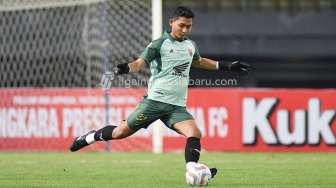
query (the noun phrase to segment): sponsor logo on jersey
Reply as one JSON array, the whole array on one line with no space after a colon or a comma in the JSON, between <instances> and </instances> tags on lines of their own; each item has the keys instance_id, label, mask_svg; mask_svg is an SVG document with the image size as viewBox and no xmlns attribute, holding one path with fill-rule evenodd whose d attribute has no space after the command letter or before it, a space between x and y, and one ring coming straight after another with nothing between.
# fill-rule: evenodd
<instances>
[{"instance_id":1,"label":"sponsor logo on jersey","mask_svg":"<svg viewBox=\"0 0 336 188\"><path fill-rule=\"evenodd\" d=\"M178 65L174 67L173 66L174 73L173 71L172 75L184 77L186 77L188 76L182 73L183 72L188 68L189 64L189 62L179 65Z\"/></svg>"}]
</instances>

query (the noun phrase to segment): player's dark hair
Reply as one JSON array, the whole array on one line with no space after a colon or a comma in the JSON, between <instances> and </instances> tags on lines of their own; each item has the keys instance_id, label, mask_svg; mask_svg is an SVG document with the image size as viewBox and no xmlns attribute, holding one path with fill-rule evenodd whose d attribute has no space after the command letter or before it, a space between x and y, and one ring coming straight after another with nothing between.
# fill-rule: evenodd
<instances>
[{"instance_id":1,"label":"player's dark hair","mask_svg":"<svg viewBox=\"0 0 336 188\"><path fill-rule=\"evenodd\" d=\"M178 19L180 17L190 18L194 19L195 16L191 9L187 6L180 6L176 8L173 14L174 19Z\"/></svg>"}]
</instances>

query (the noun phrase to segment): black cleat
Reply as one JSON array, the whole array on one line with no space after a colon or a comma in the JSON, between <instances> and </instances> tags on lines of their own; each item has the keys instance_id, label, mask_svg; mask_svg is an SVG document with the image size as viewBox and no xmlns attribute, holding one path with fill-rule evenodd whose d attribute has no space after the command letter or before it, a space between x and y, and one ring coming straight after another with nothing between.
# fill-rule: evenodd
<instances>
[{"instance_id":1,"label":"black cleat","mask_svg":"<svg viewBox=\"0 0 336 188\"><path fill-rule=\"evenodd\" d=\"M92 133L97 132L94 130L89 131L87 134L86 134L76 138L74 140L71 144L70 147L70 151L74 152L84 147L89 145L86 141L85 139L87 135L91 134Z\"/></svg>"},{"instance_id":2,"label":"black cleat","mask_svg":"<svg viewBox=\"0 0 336 188\"><path fill-rule=\"evenodd\" d=\"M215 168L210 168L211 176L211 178L215 178L214 177L217 173L217 169Z\"/></svg>"}]
</instances>

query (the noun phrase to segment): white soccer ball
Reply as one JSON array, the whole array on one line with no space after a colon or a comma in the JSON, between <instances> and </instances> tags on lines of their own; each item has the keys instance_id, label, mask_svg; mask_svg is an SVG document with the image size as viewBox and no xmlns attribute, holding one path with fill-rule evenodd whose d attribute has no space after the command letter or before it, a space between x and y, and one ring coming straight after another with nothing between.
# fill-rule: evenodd
<instances>
[{"instance_id":1,"label":"white soccer ball","mask_svg":"<svg viewBox=\"0 0 336 188\"><path fill-rule=\"evenodd\" d=\"M210 183L211 179L211 174L210 170L206 165L198 163L194 163L192 164L187 166L186 175L186 183L192 186L206 186Z\"/></svg>"}]
</instances>

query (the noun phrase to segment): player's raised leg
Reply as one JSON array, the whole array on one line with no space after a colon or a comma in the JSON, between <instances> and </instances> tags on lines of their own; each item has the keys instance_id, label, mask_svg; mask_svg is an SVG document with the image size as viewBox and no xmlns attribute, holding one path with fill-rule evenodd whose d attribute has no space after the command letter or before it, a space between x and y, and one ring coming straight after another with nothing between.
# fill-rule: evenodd
<instances>
[{"instance_id":1,"label":"player's raised leg","mask_svg":"<svg viewBox=\"0 0 336 188\"><path fill-rule=\"evenodd\" d=\"M147 128L149 125L160 117L160 113L157 110L157 104L154 102L147 99L143 99L135 109L128 117L126 121L124 121L118 126L106 126L101 129L97 131L91 131L88 133L75 139L70 146L70 150L73 152L76 151L97 141L105 141L117 139L122 139L130 136L142 128Z\"/></svg>"},{"instance_id":2,"label":"player's raised leg","mask_svg":"<svg viewBox=\"0 0 336 188\"><path fill-rule=\"evenodd\" d=\"M128 126L126 121L123 121L119 126L115 126L109 125L102 128L97 131L93 130L81 136L74 139L70 146L70 151L74 152L97 141L106 141L116 139L120 139L125 138L137 132L133 130Z\"/></svg>"}]
</instances>

